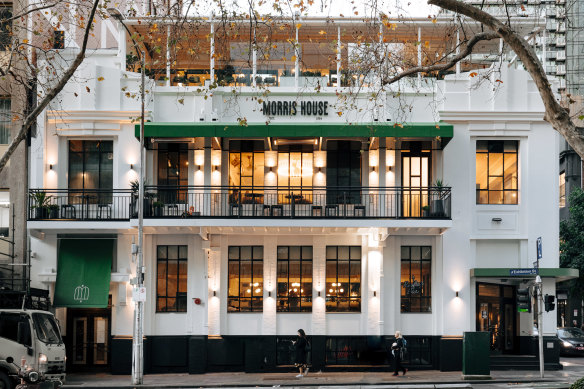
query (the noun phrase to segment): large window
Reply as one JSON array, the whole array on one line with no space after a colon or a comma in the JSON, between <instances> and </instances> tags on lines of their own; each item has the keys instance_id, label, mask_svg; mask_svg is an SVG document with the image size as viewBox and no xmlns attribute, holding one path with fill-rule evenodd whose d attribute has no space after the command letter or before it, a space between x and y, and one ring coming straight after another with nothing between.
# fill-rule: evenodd
<instances>
[{"instance_id":1,"label":"large window","mask_svg":"<svg viewBox=\"0 0 584 389\"><path fill-rule=\"evenodd\" d=\"M430 246L401 246L401 289L401 312L431 312L431 263L432 251Z\"/></svg>"},{"instance_id":2,"label":"large window","mask_svg":"<svg viewBox=\"0 0 584 389\"><path fill-rule=\"evenodd\" d=\"M352 204L359 204L361 201L360 195L361 179L361 143L356 141L327 141L327 161L326 172L327 198L327 204L334 204L345 203ZM355 188L355 190L347 190L347 188Z\"/></svg>"},{"instance_id":3,"label":"large window","mask_svg":"<svg viewBox=\"0 0 584 389\"><path fill-rule=\"evenodd\" d=\"M157 248L157 297L156 312L186 312L187 308L187 278L188 258L186 245L159 245Z\"/></svg>"},{"instance_id":4,"label":"large window","mask_svg":"<svg viewBox=\"0 0 584 389\"><path fill-rule=\"evenodd\" d=\"M477 140L476 157L476 197L477 204L518 204L518 141L512 140Z\"/></svg>"},{"instance_id":5,"label":"large window","mask_svg":"<svg viewBox=\"0 0 584 389\"><path fill-rule=\"evenodd\" d=\"M261 312L263 309L263 246L230 246L228 249L228 312Z\"/></svg>"},{"instance_id":6,"label":"large window","mask_svg":"<svg viewBox=\"0 0 584 389\"><path fill-rule=\"evenodd\" d=\"M0 9L0 20L3 20L0 24L0 51L9 51L13 34L12 29L12 21L11 19L13 15L11 6L2 6Z\"/></svg>"},{"instance_id":7,"label":"large window","mask_svg":"<svg viewBox=\"0 0 584 389\"><path fill-rule=\"evenodd\" d=\"M360 312L361 292L361 246L326 246L326 312Z\"/></svg>"},{"instance_id":8,"label":"large window","mask_svg":"<svg viewBox=\"0 0 584 389\"><path fill-rule=\"evenodd\" d=\"M279 246L277 250L277 311L282 312L310 312L312 307L312 276L313 272L312 267L313 251L311 246Z\"/></svg>"},{"instance_id":9,"label":"large window","mask_svg":"<svg viewBox=\"0 0 584 389\"><path fill-rule=\"evenodd\" d=\"M559 200L559 204L560 208L562 208L566 206L566 187L565 172L561 172L559 178L559 191L560 195Z\"/></svg>"},{"instance_id":10,"label":"large window","mask_svg":"<svg viewBox=\"0 0 584 389\"><path fill-rule=\"evenodd\" d=\"M289 203L293 200L297 203L312 203L313 166L313 151L311 145L293 145L289 146L279 146L278 155L278 185L280 188L278 195L279 203Z\"/></svg>"},{"instance_id":11,"label":"large window","mask_svg":"<svg viewBox=\"0 0 584 389\"><path fill-rule=\"evenodd\" d=\"M158 143L158 185L173 187L175 188L160 189L158 195L157 201L167 204L182 203L187 201L187 195L186 190L178 190L178 186L188 186L188 145L184 143Z\"/></svg>"},{"instance_id":12,"label":"large window","mask_svg":"<svg viewBox=\"0 0 584 389\"><path fill-rule=\"evenodd\" d=\"M0 97L0 144L8 144L11 139L11 122L12 124L11 115L11 101L9 97ZM0 10L1 13L1 7Z\"/></svg>"},{"instance_id":13,"label":"large window","mask_svg":"<svg viewBox=\"0 0 584 389\"><path fill-rule=\"evenodd\" d=\"M229 187L243 187L240 193L236 192L232 192L233 199L241 195L241 202L258 202L263 192L262 188L264 184L264 151L263 141L230 141L229 166ZM252 189L257 186L261 189Z\"/></svg>"},{"instance_id":14,"label":"large window","mask_svg":"<svg viewBox=\"0 0 584 389\"><path fill-rule=\"evenodd\" d=\"M90 189L111 190L113 186L113 141L70 140L69 143L69 166L68 185L69 189L83 190Z\"/></svg>"}]
</instances>

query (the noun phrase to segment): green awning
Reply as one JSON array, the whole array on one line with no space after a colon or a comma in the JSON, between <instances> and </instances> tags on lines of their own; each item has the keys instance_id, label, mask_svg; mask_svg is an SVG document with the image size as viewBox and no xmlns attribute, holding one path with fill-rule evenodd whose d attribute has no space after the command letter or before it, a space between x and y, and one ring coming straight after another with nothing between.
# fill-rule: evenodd
<instances>
[{"instance_id":1,"label":"green awning","mask_svg":"<svg viewBox=\"0 0 584 389\"><path fill-rule=\"evenodd\" d=\"M54 306L58 307L85 308L107 308L108 300L113 252L114 240L110 239L62 239L59 246L57 276L54 300Z\"/></svg>"},{"instance_id":2,"label":"green awning","mask_svg":"<svg viewBox=\"0 0 584 389\"><path fill-rule=\"evenodd\" d=\"M443 122L422 122L398 124L383 122L361 123L356 124L340 123L250 123L243 125L236 123L202 122L146 122L145 127L145 137L171 138L178 137L430 137L453 138L453 125ZM139 137L140 126L138 123L135 127L135 137Z\"/></svg>"},{"instance_id":3,"label":"green awning","mask_svg":"<svg viewBox=\"0 0 584 389\"><path fill-rule=\"evenodd\" d=\"M475 277L509 278L535 278L535 275L512 275L512 270L518 270L511 268L474 268L470 270L470 276ZM562 281L579 277L579 270L570 268L540 268L539 273L540 277L552 277Z\"/></svg>"}]
</instances>

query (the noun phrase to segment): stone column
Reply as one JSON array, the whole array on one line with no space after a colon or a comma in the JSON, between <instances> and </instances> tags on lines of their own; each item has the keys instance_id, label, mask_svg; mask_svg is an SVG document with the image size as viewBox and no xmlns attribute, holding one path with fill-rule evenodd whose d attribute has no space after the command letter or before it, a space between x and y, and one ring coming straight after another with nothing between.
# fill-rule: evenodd
<instances>
[{"instance_id":1,"label":"stone column","mask_svg":"<svg viewBox=\"0 0 584 389\"><path fill-rule=\"evenodd\" d=\"M277 244L275 239L271 236L266 236L264 240L264 277L263 300L262 331L262 335L276 335L277 331L276 310L276 298L277 254Z\"/></svg>"},{"instance_id":2,"label":"stone column","mask_svg":"<svg viewBox=\"0 0 584 389\"><path fill-rule=\"evenodd\" d=\"M228 296L227 285L221 289L221 254L220 247L209 247L202 250L207 257L208 281L208 336L220 335L221 331L221 300Z\"/></svg>"}]
</instances>

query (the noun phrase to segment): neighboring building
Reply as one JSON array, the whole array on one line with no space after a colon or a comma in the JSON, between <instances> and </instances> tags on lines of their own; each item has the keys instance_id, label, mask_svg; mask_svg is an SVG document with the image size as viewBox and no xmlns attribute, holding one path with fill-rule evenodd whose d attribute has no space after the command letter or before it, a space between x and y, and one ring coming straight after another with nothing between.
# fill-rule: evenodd
<instances>
[{"instance_id":1,"label":"neighboring building","mask_svg":"<svg viewBox=\"0 0 584 389\"><path fill-rule=\"evenodd\" d=\"M52 195L52 209L30 208L28 224L34 256L32 286L50 289L66 338L70 370L102 367L115 373L130 372L134 304L130 282L136 271L130 248L137 235L136 194L129 188L142 168L147 178L144 227L146 372L267 371L292 364L289 341L301 327L312 337L312 363L316 369L384 364L394 331L401 330L408 339L408 364L414 368L460 369L464 331L490 331L494 367L511 368L513 360L495 356L502 354L523 355L535 370L534 313L516 312L515 291L533 281L533 276L514 275L510 268L532 268L538 236L545 242L541 266L544 293L554 294L557 281L577 276L578 271L558 268L558 135L543 119L543 106L535 87L525 71L502 65L497 89L461 72L433 82L411 80L385 90L376 109L371 106L371 93L376 90L375 78L350 72L348 47L354 47L368 28L377 39L378 25L365 25L360 19L303 19L298 39L283 21L280 42L293 42L297 56L283 50L274 62L238 54L247 33L215 43L214 22L204 21L188 40L210 50L193 64L184 58L160 63L149 57L147 106L146 166L141 166L135 118L139 116L139 74L126 70L125 30L90 55L78 76L86 83L70 83L60 97L60 110L47 111L30 146L39 151L30 159L31 196L40 191ZM445 36L433 29L450 28L450 22L422 20L382 30L388 36L422 36L430 48ZM559 368L554 312L543 313L547 368ZM486 68L493 46L488 46L462 69ZM146 34L149 27L130 18L128 29ZM340 37L338 58L329 41L324 35ZM340 101L351 90L356 91L350 103ZM221 85L205 93L209 80Z\"/></svg>"}]
</instances>

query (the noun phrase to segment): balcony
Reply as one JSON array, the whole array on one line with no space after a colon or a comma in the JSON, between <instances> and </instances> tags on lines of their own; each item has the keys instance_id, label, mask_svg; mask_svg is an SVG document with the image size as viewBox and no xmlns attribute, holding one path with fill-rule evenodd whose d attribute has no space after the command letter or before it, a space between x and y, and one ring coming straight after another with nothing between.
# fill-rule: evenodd
<instances>
[{"instance_id":1,"label":"balcony","mask_svg":"<svg viewBox=\"0 0 584 389\"><path fill-rule=\"evenodd\" d=\"M144 218L256 218L347 219L351 218L388 219L451 219L451 187L390 187L384 188L346 187L260 187L182 186L178 187L160 186L147 186L144 201ZM129 190L113 190L109 191L95 190L52 190L34 189L29 191L29 221L45 220L92 221L122 221L137 217L137 195Z\"/></svg>"}]
</instances>

